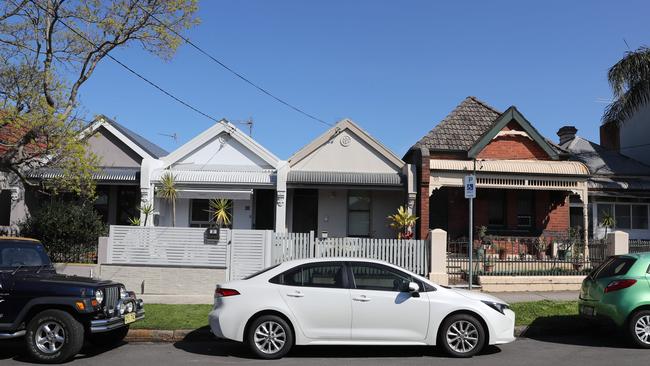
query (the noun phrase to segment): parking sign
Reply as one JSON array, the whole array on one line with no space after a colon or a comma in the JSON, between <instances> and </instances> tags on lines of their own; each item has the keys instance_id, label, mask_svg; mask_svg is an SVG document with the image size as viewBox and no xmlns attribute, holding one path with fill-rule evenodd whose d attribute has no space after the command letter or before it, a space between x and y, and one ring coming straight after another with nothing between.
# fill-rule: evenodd
<instances>
[{"instance_id":1,"label":"parking sign","mask_svg":"<svg viewBox=\"0 0 650 366\"><path fill-rule=\"evenodd\" d=\"M476 197L476 177L473 175L469 175L464 177L464 186L465 198L470 199L468 198L472 198L472 199Z\"/></svg>"}]
</instances>

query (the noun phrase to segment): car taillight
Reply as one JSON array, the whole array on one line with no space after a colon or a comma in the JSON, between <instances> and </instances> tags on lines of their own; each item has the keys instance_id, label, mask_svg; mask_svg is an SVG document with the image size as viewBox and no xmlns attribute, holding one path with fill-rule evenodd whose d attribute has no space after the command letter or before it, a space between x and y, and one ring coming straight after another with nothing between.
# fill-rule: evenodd
<instances>
[{"instance_id":1,"label":"car taillight","mask_svg":"<svg viewBox=\"0 0 650 366\"><path fill-rule=\"evenodd\" d=\"M225 297L238 295L240 294L237 290L224 288L217 288L215 291L215 297Z\"/></svg>"},{"instance_id":2,"label":"car taillight","mask_svg":"<svg viewBox=\"0 0 650 366\"><path fill-rule=\"evenodd\" d=\"M623 289L630 287L635 284L638 280L630 279L626 279L622 280L616 280L609 283L603 292L607 293Z\"/></svg>"}]
</instances>

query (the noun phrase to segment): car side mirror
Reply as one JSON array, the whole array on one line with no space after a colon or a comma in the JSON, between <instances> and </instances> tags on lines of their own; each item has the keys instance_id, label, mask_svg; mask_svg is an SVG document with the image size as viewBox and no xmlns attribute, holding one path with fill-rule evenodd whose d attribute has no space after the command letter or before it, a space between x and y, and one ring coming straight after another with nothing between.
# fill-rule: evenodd
<instances>
[{"instance_id":1,"label":"car side mirror","mask_svg":"<svg viewBox=\"0 0 650 366\"><path fill-rule=\"evenodd\" d=\"M416 293L420 291L420 289L419 285L415 282L410 282L404 285L406 285L403 291L407 291L411 293Z\"/></svg>"}]
</instances>

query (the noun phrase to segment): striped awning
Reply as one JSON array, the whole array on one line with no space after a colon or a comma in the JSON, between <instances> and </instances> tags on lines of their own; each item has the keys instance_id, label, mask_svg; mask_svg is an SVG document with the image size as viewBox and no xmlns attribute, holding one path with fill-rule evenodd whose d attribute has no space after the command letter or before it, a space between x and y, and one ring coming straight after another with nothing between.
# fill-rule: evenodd
<instances>
[{"instance_id":1,"label":"striped awning","mask_svg":"<svg viewBox=\"0 0 650 366\"><path fill-rule=\"evenodd\" d=\"M375 173L353 172L310 171L290 171L288 174L287 182L297 184L306 184L341 185L364 185L387 186L402 186L402 176L398 173Z\"/></svg>"},{"instance_id":2,"label":"striped awning","mask_svg":"<svg viewBox=\"0 0 650 366\"><path fill-rule=\"evenodd\" d=\"M585 165L579 162L571 161L551 161L529 160L481 160L476 163L477 171L488 173L509 173L558 176L589 176L589 171ZM464 160L430 159L430 169L439 171L470 172L474 169L473 161L469 160Z\"/></svg>"},{"instance_id":3,"label":"striped awning","mask_svg":"<svg viewBox=\"0 0 650 366\"><path fill-rule=\"evenodd\" d=\"M105 168L101 168L92 174L92 179L96 181L127 182L138 182L139 178L140 168L130 168L126 167L120 168L113 168L107 167ZM36 179L51 179L62 178L64 175L62 170L57 168L46 168L37 170L29 174L27 178Z\"/></svg>"},{"instance_id":4,"label":"striped awning","mask_svg":"<svg viewBox=\"0 0 650 366\"><path fill-rule=\"evenodd\" d=\"M274 185L276 180L276 175L274 171L269 169L252 171L235 171L213 170L177 170L173 169L169 171L174 175L176 183L183 184L238 184L261 185ZM154 172L152 179L155 182L159 182L162 176L168 172L168 170L159 170Z\"/></svg>"}]
</instances>

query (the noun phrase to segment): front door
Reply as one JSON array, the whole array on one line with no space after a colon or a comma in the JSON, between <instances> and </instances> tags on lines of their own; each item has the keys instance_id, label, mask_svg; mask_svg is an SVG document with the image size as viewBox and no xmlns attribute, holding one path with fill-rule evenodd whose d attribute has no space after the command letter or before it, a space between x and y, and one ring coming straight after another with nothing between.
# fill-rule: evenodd
<instances>
[{"instance_id":1,"label":"front door","mask_svg":"<svg viewBox=\"0 0 650 366\"><path fill-rule=\"evenodd\" d=\"M351 291L352 309L352 316L351 339L355 341L398 341L411 342L424 341L429 327L429 314L430 308L427 292L421 292L414 295L406 291L401 291L413 278L409 275L390 267L379 264L360 262L351 262L350 267L353 278Z\"/></svg>"},{"instance_id":2,"label":"front door","mask_svg":"<svg viewBox=\"0 0 650 366\"><path fill-rule=\"evenodd\" d=\"M350 300L350 291L344 284L345 269L342 263L334 262L323 262L300 266L284 273L278 283L282 297L292 312L305 336L313 340L350 340L351 313Z\"/></svg>"},{"instance_id":3,"label":"front door","mask_svg":"<svg viewBox=\"0 0 650 366\"><path fill-rule=\"evenodd\" d=\"M303 233L307 233L311 231L318 231L318 189L295 189L293 193L292 232Z\"/></svg>"}]
</instances>

